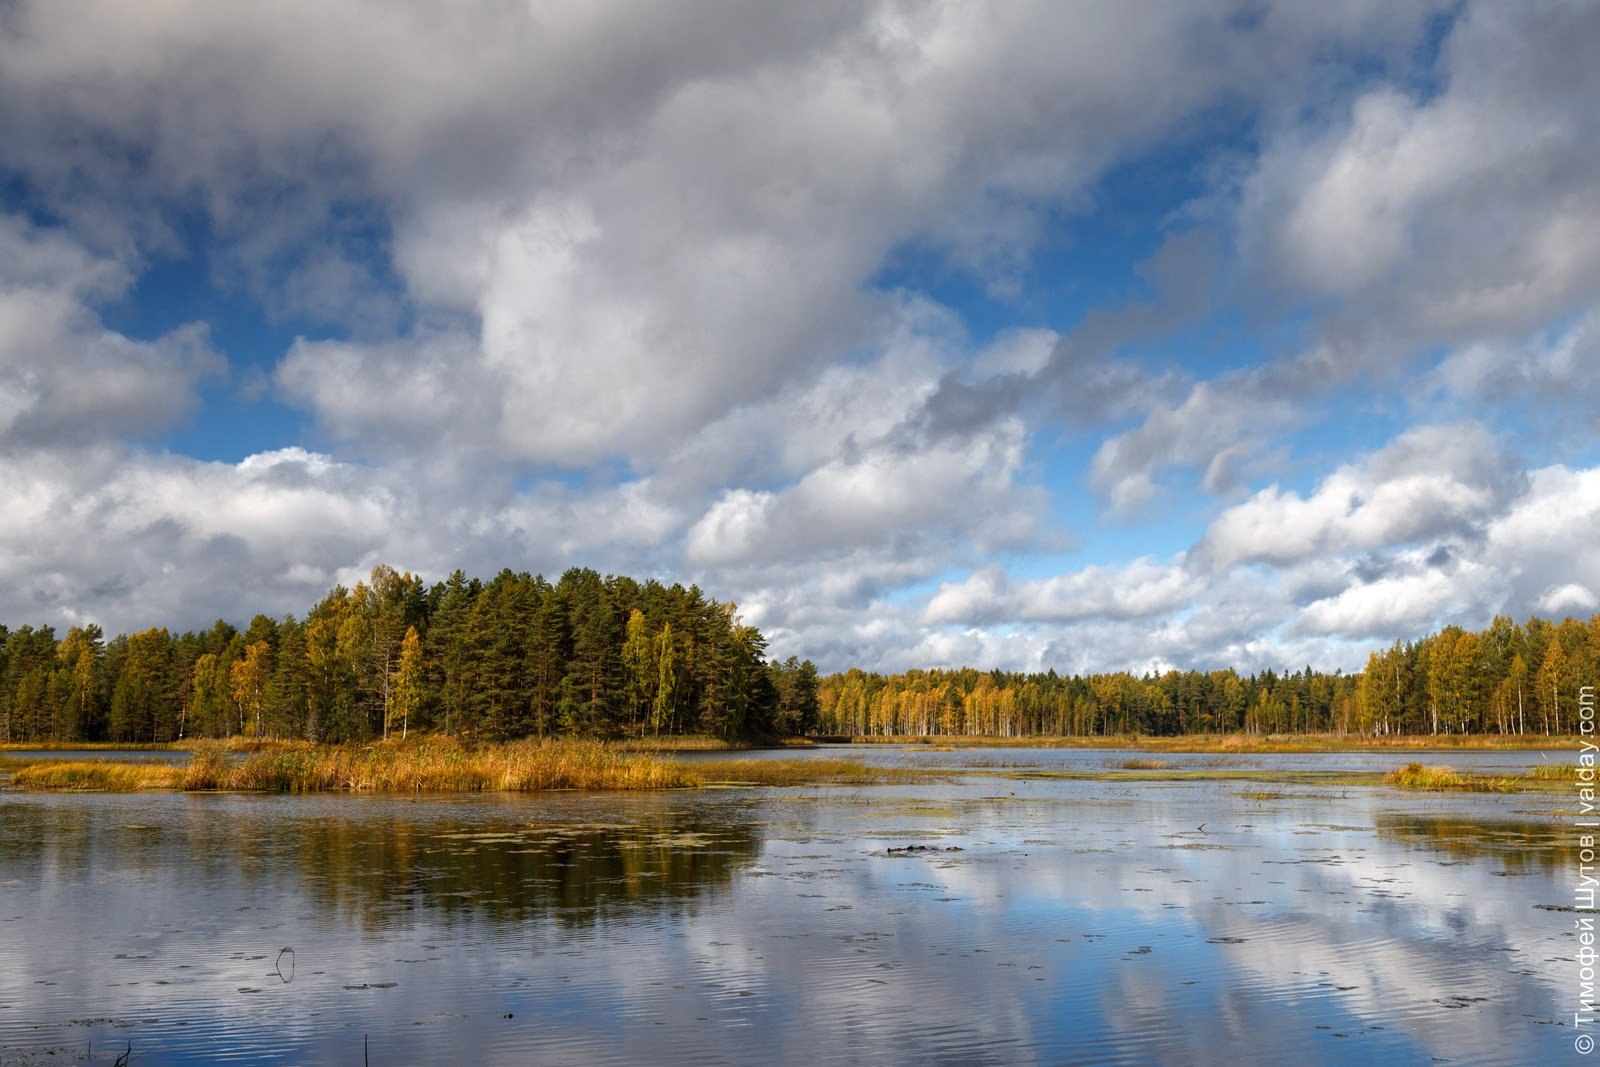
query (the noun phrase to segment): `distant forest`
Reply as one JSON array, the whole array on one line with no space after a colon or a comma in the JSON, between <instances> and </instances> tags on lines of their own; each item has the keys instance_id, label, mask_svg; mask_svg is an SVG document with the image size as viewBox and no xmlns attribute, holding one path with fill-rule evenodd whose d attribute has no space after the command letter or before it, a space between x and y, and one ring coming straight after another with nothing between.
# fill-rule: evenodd
<instances>
[{"instance_id":1,"label":"distant forest","mask_svg":"<svg viewBox=\"0 0 1600 1067\"><path fill-rule=\"evenodd\" d=\"M256 616L243 632L221 620L204 632L175 634L159 627L107 640L98 626L73 627L59 640L51 627L0 628L0 742L155 742L234 735L349 742L429 730L484 741L554 734L589 735L707 733L726 737L805 733L817 725L818 672L809 661L768 662L764 636L738 621L732 605L706 598L700 590L570 569L553 585L540 576L504 571L486 583L458 573L428 588L418 577L381 565L353 589L336 587L302 619Z\"/></svg>"},{"instance_id":2,"label":"distant forest","mask_svg":"<svg viewBox=\"0 0 1600 1067\"><path fill-rule=\"evenodd\" d=\"M913 671L887 676L854 670L824 678L821 687L821 732L857 735L1095 736L1141 734L1155 736L1217 732L1397 735L1481 733L1556 734L1576 732L1579 689L1600 679L1600 617L1585 623L1568 618L1559 625L1536 617L1519 626L1509 616L1496 617L1486 630L1474 632L1456 627L1372 653L1360 674L1266 671L1243 677L1231 669L1136 675L1121 673L1080 676L992 671Z\"/></svg>"},{"instance_id":3,"label":"distant forest","mask_svg":"<svg viewBox=\"0 0 1600 1067\"><path fill-rule=\"evenodd\" d=\"M1579 688L1600 676L1600 622L1496 619L1480 633L1455 628L1371 654L1363 673L1197 671L1079 676L966 669L882 675L853 670L820 679L811 661L768 659L764 635L698 589L570 569L554 585L541 576L504 571L486 583L458 572L433 586L382 564L352 589L337 587L302 618L256 616L243 631L221 621L203 632L175 634L159 627L107 640L99 627L0 629L0 742L153 742L228 736L357 741L423 731L489 741L552 734L615 736L702 733L730 738L797 735L1156 736L1206 732L1400 734L1573 732L1576 728Z\"/></svg>"}]
</instances>

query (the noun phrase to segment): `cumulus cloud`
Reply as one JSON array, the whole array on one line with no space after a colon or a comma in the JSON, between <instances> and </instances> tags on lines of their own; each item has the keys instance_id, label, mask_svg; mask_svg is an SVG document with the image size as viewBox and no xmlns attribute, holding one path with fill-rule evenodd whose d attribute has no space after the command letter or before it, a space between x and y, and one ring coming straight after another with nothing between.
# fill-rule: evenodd
<instances>
[{"instance_id":1,"label":"cumulus cloud","mask_svg":"<svg viewBox=\"0 0 1600 1067\"><path fill-rule=\"evenodd\" d=\"M1301 417L1300 408L1287 397L1277 396L1262 376L1246 373L1195 384L1176 407L1155 407L1139 426L1109 438L1097 449L1090 466L1090 484L1107 499L1112 512L1130 516L1157 497L1163 487L1163 476L1177 467L1200 469L1202 486L1209 493L1225 493L1239 485L1239 467L1259 457L1260 451Z\"/></svg>"},{"instance_id":2,"label":"cumulus cloud","mask_svg":"<svg viewBox=\"0 0 1600 1067\"><path fill-rule=\"evenodd\" d=\"M1600 378L1592 372L1600 353L1600 311L1591 310L1563 328L1539 331L1523 339L1482 339L1452 351L1427 375L1427 394L1471 408L1486 405L1508 412L1531 409L1537 422L1551 430L1586 436L1593 433L1597 425L1595 413L1600 404Z\"/></svg>"},{"instance_id":3,"label":"cumulus cloud","mask_svg":"<svg viewBox=\"0 0 1600 1067\"><path fill-rule=\"evenodd\" d=\"M1600 191L1600 156L1587 103L1600 88L1590 55L1600 36L1593 9L1581 2L1532 6L1466 5L1443 43L1435 94L1416 86L1378 85L1358 95L1328 128L1308 134L1303 126L1291 126L1272 142L1242 189L1241 241L1263 278L1279 289L1337 304L1345 317L1367 317L1418 342L1462 340L1476 333L1517 335L1591 304L1600 278L1600 229L1589 206Z\"/></svg>"},{"instance_id":4,"label":"cumulus cloud","mask_svg":"<svg viewBox=\"0 0 1600 1067\"><path fill-rule=\"evenodd\" d=\"M1063 575L1014 583L995 565L980 569L959 583L944 583L929 601L924 615L928 622L993 622L1012 618L1030 622L1062 622L1080 619L1133 619L1166 613L1189 604L1203 584L1187 572L1181 560L1165 565L1146 557L1115 567L1090 566Z\"/></svg>"},{"instance_id":5,"label":"cumulus cloud","mask_svg":"<svg viewBox=\"0 0 1600 1067\"><path fill-rule=\"evenodd\" d=\"M990 6L898 0L797 5L584 3L294 3L225 11L199 0L121 7L43 0L0 9L0 480L0 606L10 617L190 625L254 610L297 610L380 559L427 573L585 565L701 583L769 632L775 652L811 655L826 666L991 665L1070 669L1359 664L1358 642L1503 610L1588 610L1600 582L1590 539L1600 498L1582 449L1524 433L1490 406L1553 403L1592 433L1594 320L1600 273L1593 125L1595 17L1586 6L1393 3L1190 3L1156 11L1092 2ZM106 326L152 265L178 257L297 339L251 379L312 419L240 464L165 453L159 436L192 415L226 365L204 321L138 338ZM1092 214L1106 235L1127 229L1107 183L1151 186L1124 259L1083 248L1080 274L1032 280ZM1354 404L1381 436L1338 462L1298 455L1313 489L1285 489L1283 459ZM1137 548L1040 572L1035 553L1061 559L1085 525L1127 523ZM1207 529L1143 527L1191 476L1216 510ZM910 259L939 281L923 293L892 268Z\"/></svg>"},{"instance_id":6,"label":"cumulus cloud","mask_svg":"<svg viewBox=\"0 0 1600 1067\"><path fill-rule=\"evenodd\" d=\"M396 545L374 546L372 532L397 529L397 519L414 503L397 497L392 488L373 484L370 474L297 448L253 456L236 466L141 454L104 446L74 454L69 461L42 453L0 458L0 478L17 490L0 528L7 551L0 555L7 616L20 622L97 621L111 632L154 624L197 625L222 615L237 621L259 611L303 611L323 594L343 569L376 562L372 549ZM92 537L67 536L69 531L93 531Z\"/></svg>"},{"instance_id":7,"label":"cumulus cloud","mask_svg":"<svg viewBox=\"0 0 1600 1067\"><path fill-rule=\"evenodd\" d=\"M835 460L815 469L790 488L778 492L727 490L687 535L689 559L702 563L741 563L749 560L835 554L863 543L916 542L954 526L980 546L1000 547L1025 540L1039 523L1035 516L1009 510L1028 501L1013 488L1012 479L1020 459L1020 426L1013 424L998 434L957 444L912 450L883 446L851 458Z\"/></svg>"},{"instance_id":8,"label":"cumulus cloud","mask_svg":"<svg viewBox=\"0 0 1600 1067\"><path fill-rule=\"evenodd\" d=\"M1274 485L1222 513L1210 526L1196 548L1197 559L1223 570L1241 562L1287 563L1316 556L1391 547L1452 536L1471 536L1500 513L1523 488L1521 473L1482 426L1468 425L1423 427L1408 431L1359 464L1341 465L1307 497Z\"/></svg>"},{"instance_id":9,"label":"cumulus cloud","mask_svg":"<svg viewBox=\"0 0 1600 1067\"><path fill-rule=\"evenodd\" d=\"M1232 95L1263 92L1332 41L1380 51L1422 11L1350 4L1341 19L1314 23L1288 10L1240 23L1224 5L1194 5L1163 14L1042 4L983 11L953 4L835 4L798 11L727 6L552 5L534 12L483 3L440 8L310 4L225 19L205 3L183 2L102 19L79 3L24 4L0 42L0 132L43 198L104 240L136 244L179 239L162 221L167 206L196 188L241 277L268 302L324 320L340 305L364 322L395 317L370 301L320 299L354 286L385 298L370 260L390 249L340 246L353 205L376 203L405 295L429 308L472 316L478 326L445 346L474 387L488 371L503 398L498 444L530 460L576 464L617 455L638 459L822 366L870 329L872 303L862 290L893 248L919 241L961 269L991 273L1028 254L1044 211L1078 202L1107 166L1147 146L1185 116ZM344 391L320 377L300 375L294 397L331 422L343 419Z\"/></svg>"},{"instance_id":10,"label":"cumulus cloud","mask_svg":"<svg viewBox=\"0 0 1600 1067\"><path fill-rule=\"evenodd\" d=\"M123 294L131 278L121 263L97 256L59 233L44 232L13 216L0 215L0 445L31 447L146 434L165 428L195 410L199 380L224 369L226 363L212 350L204 324L189 324L152 341L135 341L104 326L93 305Z\"/></svg>"},{"instance_id":11,"label":"cumulus cloud","mask_svg":"<svg viewBox=\"0 0 1600 1067\"><path fill-rule=\"evenodd\" d=\"M1435 627L1440 619L1450 618L1481 602L1485 577L1480 568L1470 565L1448 569L1422 566L1416 573L1385 576L1370 582L1354 584L1334 596L1315 601L1301 611L1294 624L1297 631L1314 634L1335 634L1348 637L1380 639L1398 633L1419 633Z\"/></svg>"}]
</instances>

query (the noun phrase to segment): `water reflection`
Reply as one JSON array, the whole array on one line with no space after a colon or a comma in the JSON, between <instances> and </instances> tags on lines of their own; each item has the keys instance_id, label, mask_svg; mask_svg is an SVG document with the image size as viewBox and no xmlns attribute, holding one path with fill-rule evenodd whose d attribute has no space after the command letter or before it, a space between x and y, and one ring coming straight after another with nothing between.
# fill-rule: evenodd
<instances>
[{"instance_id":1,"label":"water reflection","mask_svg":"<svg viewBox=\"0 0 1600 1067\"><path fill-rule=\"evenodd\" d=\"M295 856L313 903L331 912L357 914L364 923L381 925L402 911L418 908L493 922L521 922L538 916L581 926L602 921L627 908L685 902L729 883L739 865L754 858L760 847L759 834L750 825L714 826L690 813L665 811L640 821L618 823L492 822L464 826L436 818L420 822L341 818L300 823L295 829Z\"/></svg>"},{"instance_id":2,"label":"water reflection","mask_svg":"<svg viewBox=\"0 0 1600 1067\"><path fill-rule=\"evenodd\" d=\"M1229 783L1127 784L974 778L935 786L427 800L347 797L0 796L0 1058L119 1053L131 1039L142 1063L356 1063L366 1036L374 1062L791 1063L1548 1063L1569 1052L1571 1030L1559 1025L1576 949L1570 916L1538 908L1571 893L1557 825L1508 818L1503 797L1406 798L1384 790L1285 789L1264 802Z\"/></svg>"},{"instance_id":3,"label":"water reflection","mask_svg":"<svg viewBox=\"0 0 1600 1067\"><path fill-rule=\"evenodd\" d=\"M1528 820L1483 819L1449 815L1383 812L1376 817L1376 830L1380 835L1421 848L1442 853L1462 861L1489 858L1499 862L1502 873L1509 875L1574 873L1579 861L1575 838L1567 827Z\"/></svg>"}]
</instances>

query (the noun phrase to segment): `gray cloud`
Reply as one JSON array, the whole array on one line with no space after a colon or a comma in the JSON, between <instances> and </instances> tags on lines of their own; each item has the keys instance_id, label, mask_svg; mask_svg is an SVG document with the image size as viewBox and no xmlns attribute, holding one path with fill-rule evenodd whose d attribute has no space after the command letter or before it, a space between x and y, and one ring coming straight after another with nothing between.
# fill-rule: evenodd
<instances>
[{"instance_id":1,"label":"gray cloud","mask_svg":"<svg viewBox=\"0 0 1600 1067\"><path fill-rule=\"evenodd\" d=\"M200 0L117 8L55 0L6 6L0 18L0 169L10 201L0 222L0 470L11 500L0 522L0 610L13 619L98 617L111 628L299 609L381 559L439 578L452 567L558 569L571 562L692 581L739 602L780 651L825 664L1103 667L1356 665L1357 641L1496 610L1586 604L1600 593L1600 567L1583 548L1599 493L1550 441L1526 476L1485 403L1510 397L1592 412L1593 315L1600 260L1594 217L1593 12L1581 5L1463 7L1435 65L1418 42L1439 4L1191 5L863 3L295 4L225 10ZM1090 211L1109 170L1221 115L1248 128L1260 154L1197 160L1209 189L1171 214L1139 288L1065 332L1017 329L978 351L953 310L873 287L890 256L910 248L1004 301L1049 232ZM156 259L187 254L272 320L316 325L273 369L274 395L314 415L322 452L299 440L237 464L206 463L128 444L182 422L222 363L201 323L149 341L110 331L100 316ZM1138 520L1173 478L1189 475L1223 501L1199 542L1040 575L1013 555L1068 548L1058 511L1098 517L1074 492L1082 478L1112 515ZM1299 493L1268 487L1293 434L1387 388L1457 405L1444 415L1395 400L1390 412L1458 429L1402 428ZM1156 354L1220 306L1296 327L1242 332L1260 343L1226 370ZM1035 441L1089 434L1086 471L1042 469Z\"/></svg>"},{"instance_id":2,"label":"gray cloud","mask_svg":"<svg viewBox=\"0 0 1600 1067\"><path fill-rule=\"evenodd\" d=\"M212 350L204 324L190 324L149 342L134 341L105 327L91 305L122 294L129 275L118 263L97 257L61 235L42 232L12 216L0 215L0 446L11 448L71 446L83 441L149 434L166 428L190 414L198 404L197 386L202 378L223 371L227 364Z\"/></svg>"}]
</instances>

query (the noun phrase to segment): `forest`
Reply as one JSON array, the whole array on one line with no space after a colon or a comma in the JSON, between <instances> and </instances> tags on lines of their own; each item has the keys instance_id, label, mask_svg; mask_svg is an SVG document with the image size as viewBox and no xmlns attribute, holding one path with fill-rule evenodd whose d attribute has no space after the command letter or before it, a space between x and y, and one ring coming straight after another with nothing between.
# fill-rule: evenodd
<instances>
[{"instance_id":1,"label":"forest","mask_svg":"<svg viewBox=\"0 0 1600 1067\"><path fill-rule=\"evenodd\" d=\"M221 621L204 632L175 634L159 627L106 640L98 626L73 627L59 640L51 627L0 628L0 742L155 742L234 736L340 742L434 731L467 739L493 741L554 734L594 736L700 733L732 738L806 733L816 726L818 676L810 662L768 662L763 634L739 621L733 606L708 599L697 589L570 569L553 585L541 576L503 571L487 583L458 572L428 588L415 576L381 564L352 589L336 587L302 619L257 615L243 631Z\"/></svg>"},{"instance_id":2,"label":"forest","mask_svg":"<svg viewBox=\"0 0 1600 1067\"><path fill-rule=\"evenodd\" d=\"M1371 736L1459 734L1558 734L1576 732L1580 688L1600 678L1600 617L1584 622L1569 618L1558 624L1535 617L1520 626L1507 616L1497 616L1486 630L1473 632L1452 626L1432 635L1372 652L1360 674L1264 671L1243 677L1232 669L1137 675L1114 673L1086 677L971 670L918 670L887 676L854 670L824 678L820 688L821 732L854 735L1098 736L1244 732L1258 734L1329 733Z\"/></svg>"},{"instance_id":3,"label":"forest","mask_svg":"<svg viewBox=\"0 0 1600 1067\"><path fill-rule=\"evenodd\" d=\"M486 583L458 572L433 585L381 564L351 590L338 585L302 618L257 616L242 630L220 620L207 631L176 634L160 627L107 639L98 626L0 628L0 743L155 742L235 736L338 742L433 732L486 742L555 734L606 737L706 734L732 739L813 735L884 736L1164 736L1190 733L1547 734L1575 732L1580 688L1600 675L1600 622L1495 619L1483 632L1455 628L1373 652L1360 674L1264 671L1243 677L1232 669L1081 676L977 670L913 670L891 676L852 670L822 678L808 659L769 660L764 635L698 589L570 569L556 582L506 569Z\"/></svg>"}]
</instances>

